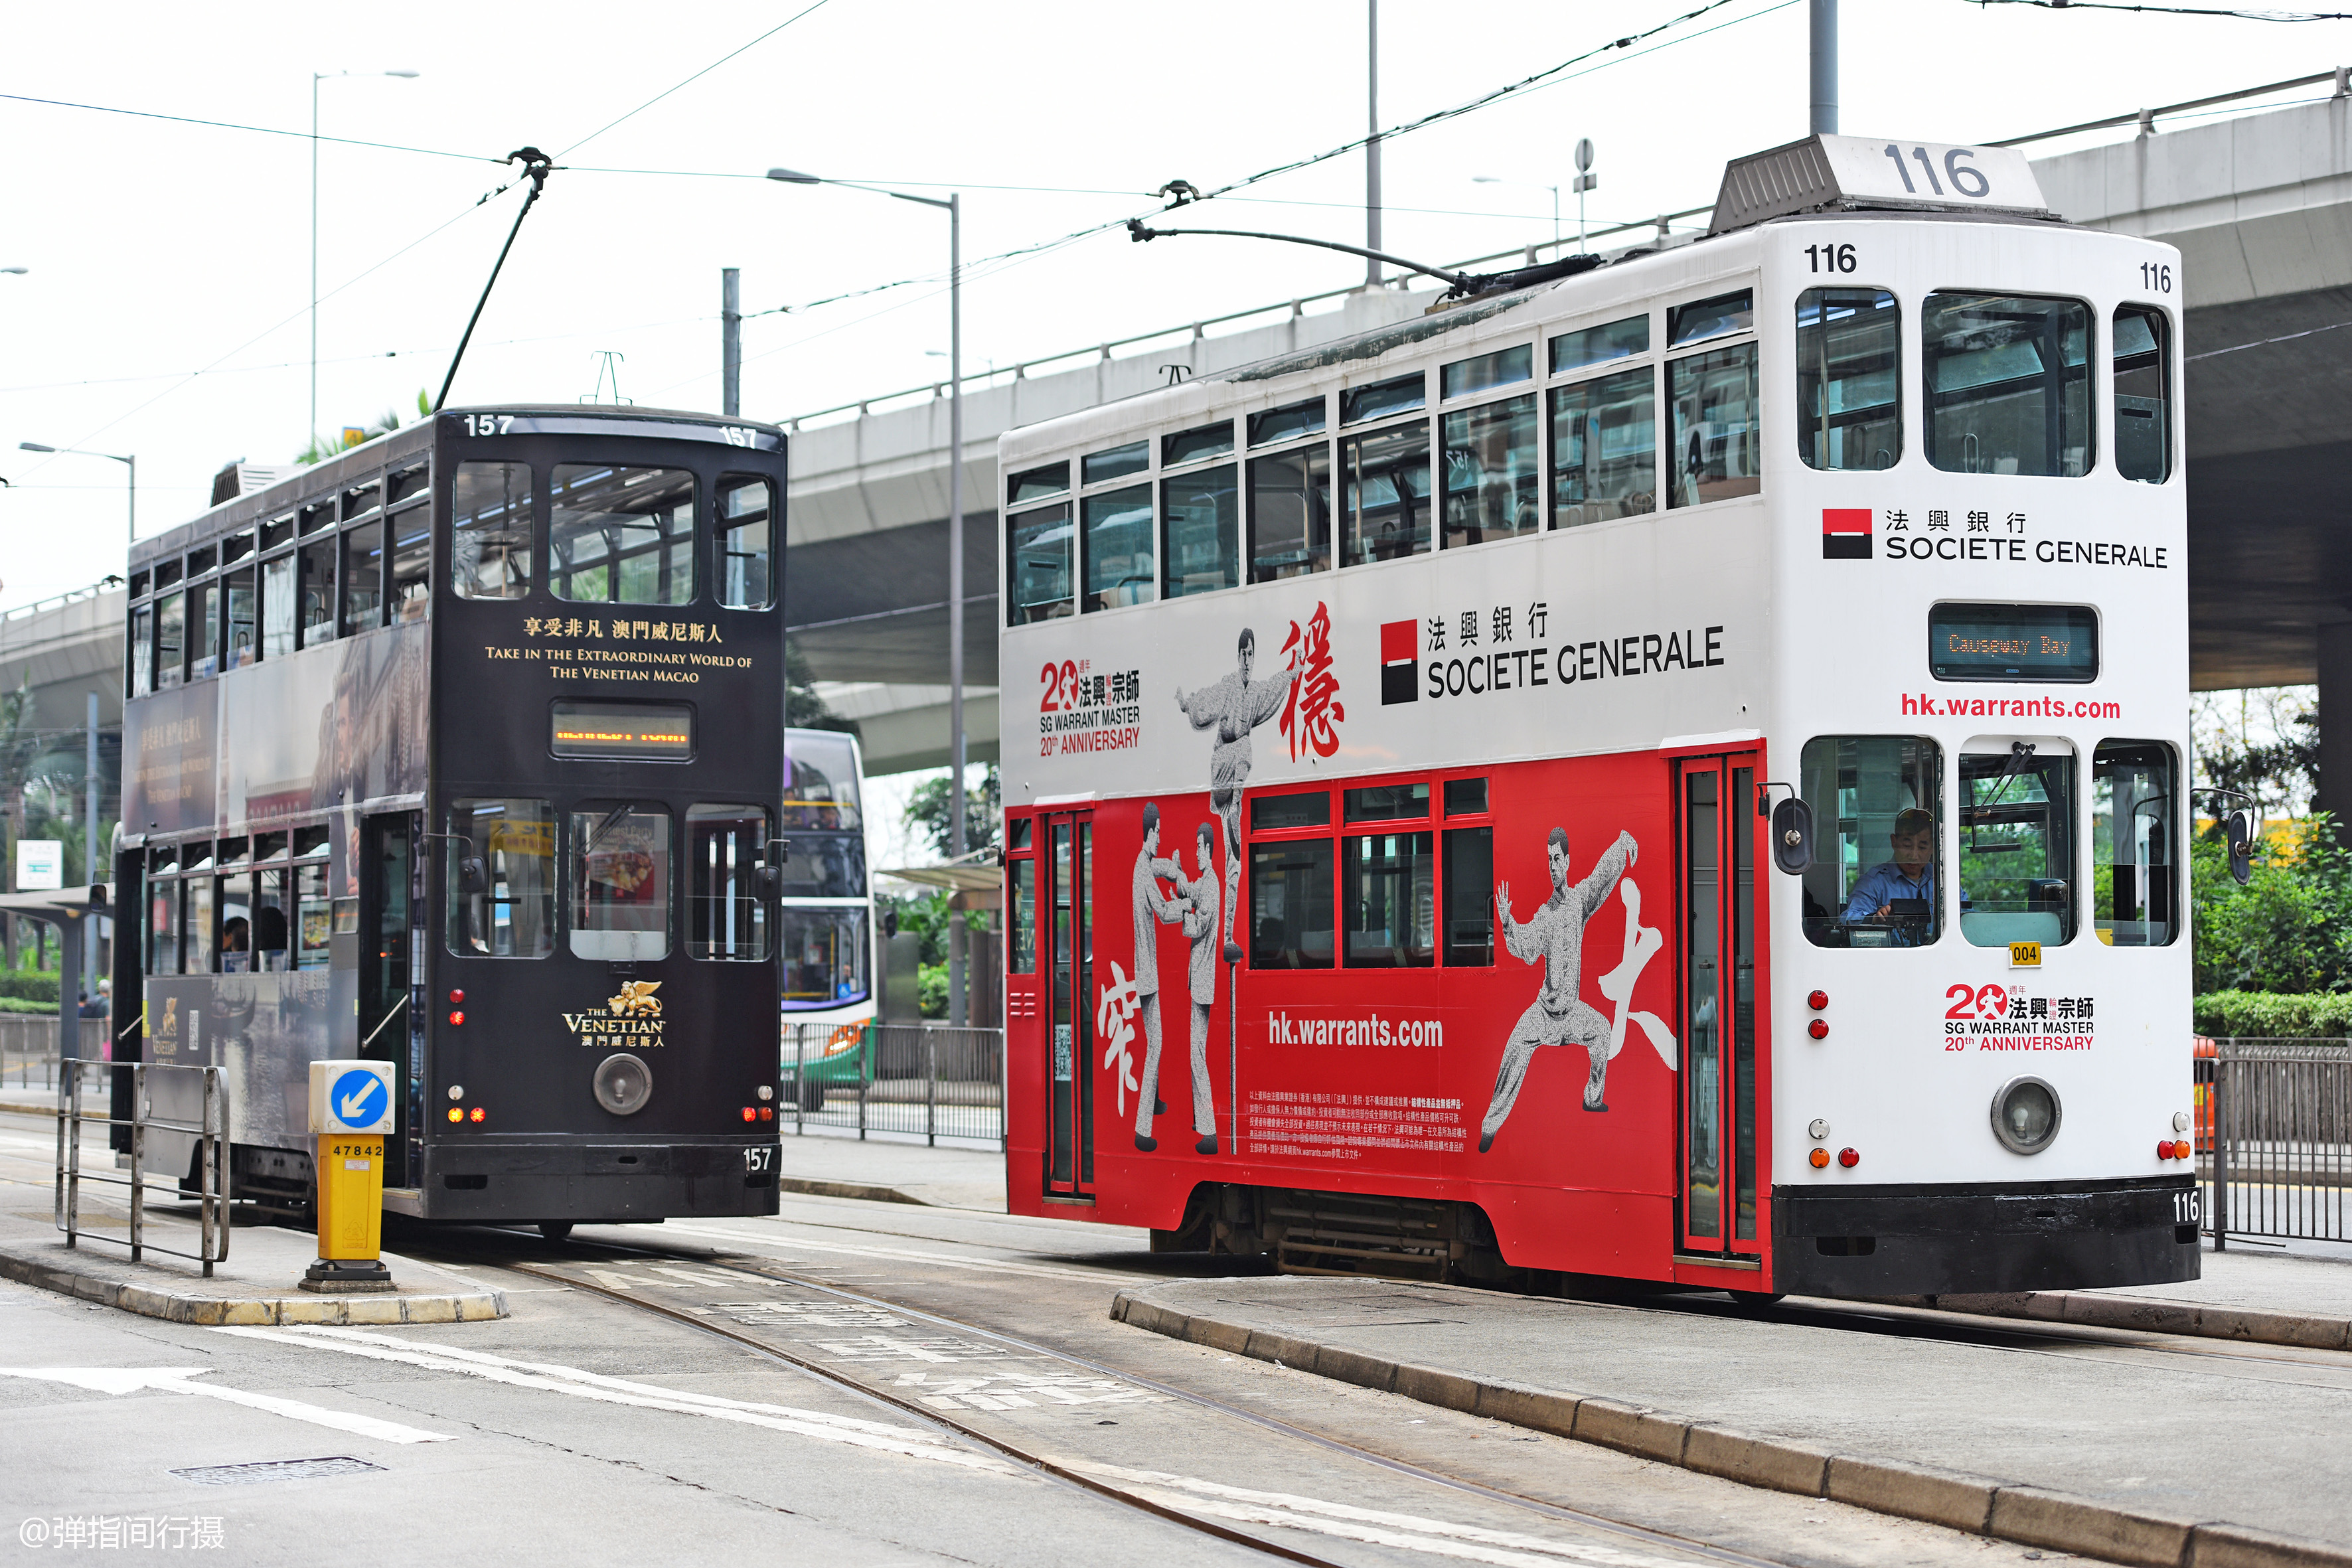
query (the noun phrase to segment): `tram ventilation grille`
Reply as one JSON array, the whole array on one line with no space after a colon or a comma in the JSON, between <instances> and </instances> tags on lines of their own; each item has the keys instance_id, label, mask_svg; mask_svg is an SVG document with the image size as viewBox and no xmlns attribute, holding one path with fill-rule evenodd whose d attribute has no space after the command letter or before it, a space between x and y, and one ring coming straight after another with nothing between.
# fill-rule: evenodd
<instances>
[{"instance_id":1,"label":"tram ventilation grille","mask_svg":"<svg viewBox=\"0 0 2352 1568\"><path fill-rule=\"evenodd\" d=\"M260 1462L172 1469L170 1473L180 1479L200 1486L235 1486L323 1478L383 1470L382 1467L354 1458L334 1457L305 1459Z\"/></svg>"},{"instance_id":2,"label":"tram ventilation grille","mask_svg":"<svg viewBox=\"0 0 2352 1568\"><path fill-rule=\"evenodd\" d=\"M1265 1195L1263 1223L1279 1268L1288 1273L1359 1275L1441 1281L1466 1249L1455 1205L1421 1200L1283 1191Z\"/></svg>"}]
</instances>

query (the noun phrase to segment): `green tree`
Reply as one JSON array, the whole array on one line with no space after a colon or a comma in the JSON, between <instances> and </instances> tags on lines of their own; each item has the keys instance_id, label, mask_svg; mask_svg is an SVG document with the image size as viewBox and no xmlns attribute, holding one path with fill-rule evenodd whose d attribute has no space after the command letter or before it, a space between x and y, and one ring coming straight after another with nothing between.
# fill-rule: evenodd
<instances>
[{"instance_id":1,"label":"green tree","mask_svg":"<svg viewBox=\"0 0 2352 1568\"><path fill-rule=\"evenodd\" d=\"M2193 841L2191 864L2195 985L2200 994L2225 991L2305 994L2352 990L2352 854L2337 842L2330 816L2319 812L2295 825L2284 844L2264 836L2254 844L2252 879L2242 889L2229 873L2227 849L2217 829Z\"/></svg>"},{"instance_id":2,"label":"green tree","mask_svg":"<svg viewBox=\"0 0 2352 1568\"><path fill-rule=\"evenodd\" d=\"M297 456L296 462L310 465L338 456L348 447L339 433L331 438L323 434L315 434L308 447ZM366 431L362 440L395 431L403 427L404 422L397 410L388 408ZM429 417L433 411L429 389L420 388L416 400L419 418Z\"/></svg>"},{"instance_id":3,"label":"green tree","mask_svg":"<svg viewBox=\"0 0 2352 1568\"><path fill-rule=\"evenodd\" d=\"M943 776L923 782L911 795L904 814L905 824L916 829L943 860L951 854L951 805L949 777ZM977 786L968 786L966 800L966 851L996 847L1001 832L1001 784L997 763L988 763Z\"/></svg>"}]
</instances>

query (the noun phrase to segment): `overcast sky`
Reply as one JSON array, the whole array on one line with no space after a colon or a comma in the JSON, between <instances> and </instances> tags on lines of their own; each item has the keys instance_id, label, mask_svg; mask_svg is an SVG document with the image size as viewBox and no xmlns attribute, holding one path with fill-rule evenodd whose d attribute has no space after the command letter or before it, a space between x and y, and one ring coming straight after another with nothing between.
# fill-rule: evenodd
<instances>
[{"instance_id":1,"label":"overcast sky","mask_svg":"<svg viewBox=\"0 0 2352 1568\"><path fill-rule=\"evenodd\" d=\"M495 158L529 142L565 163L525 226L452 394L452 403L582 400L611 350L622 395L646 405L718 408L719 268L739 266L751 313L944 270L945 215L856 191L778 185L756 177L772 165L966 195L966 365L985 367L1353 283L1362 264L1339 255L1229 239L1135 245L1113 232L1008 264L983 258L1145 210L1165 180L1212 186L1348 142L1365 129L1365 0L958 5L833 0L641 110L808 4L624 6L581 0L563 7L108 5L14 12L0 105L0 607L26 603L120 570L125 531L121 466L18 451L20 440L138 455L142 533L194 516L223 463L289 461L308 436L311 73L354 71L319 85L324 134L470 156L320 146L319 428L369 423L436 387L520 198ZM1388 249L1442 263L1550 237L1552 196L1580 134L1599 143L1596 225L1711 201L1725 159L1802 135L1807 104L1804 0L1738 0L1567 78L1387 144ZM1993 139L2276 80L2352 58L2352 28L1918 0L1845 0L1843 122L1849 132L1960 142ZM1530 4L1385 0L1381 114L1391 125L1461 102L1690 9L1698 0ZM771 420L940 378L948 335L943 285L937 281L745 323L744 413ZM1360 153L1270 180L1212 207L1217 223L1362 241ZM296 132L271 136L24 101L30 97Z\"/></svg>"}]
</instances>

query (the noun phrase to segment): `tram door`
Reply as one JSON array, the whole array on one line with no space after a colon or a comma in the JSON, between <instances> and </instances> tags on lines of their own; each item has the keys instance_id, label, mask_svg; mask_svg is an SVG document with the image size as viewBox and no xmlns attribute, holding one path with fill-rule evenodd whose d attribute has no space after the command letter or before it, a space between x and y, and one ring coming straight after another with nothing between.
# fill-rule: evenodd
<instances>
[{"instance_id":1,"label":"tram door","mask_svg":"<svg viewBox=\"0 0 2352 1568\"><path fill-rule=\"evenodd\" d=\"M1093 876L1091 813L1053 814L1038 816L1048 896L1040 900L1050 970L1047 1037L1050 1104L1046 1186L1048 1194L1075 1197L1089 1194L1094 1177L1093 1076L1089 1070L1092 1045Z\"/></svg>"},{"instance_id":2,"label":"tram door","mask_svg":"<svg viewBox=\"0 0 2352 1568\"><path fill-rule=\"evenodd\" d=\"M386 1185L412 1185L415 1152L411 1144L419 1135L408 1085L422 1079L423 998L412 994L412 980L423 974L416 944L422 930L415 917L421 902L422 863L417 852L418 814L400 812L364 818L362 842L359 1019L360 1058L394 1064L395 1132L386 1140Z\"/></svg>"},{"instance_id":3,"label":"tram door","mask_svg":"<svg viewBox=\"0 0 2352 1568\"><path fill-rule=\"evenodd\" d=\"M1756 868L1760 824L1756 815L1756 756L1744 753L1684 761L1677 765L1676 790L1682 879L1681 921L1684 1045L1679 1114L1678 1250L1687 1256L1759 1256L1758 1194L1758 921Z\"/></svg>"}]
</instances>

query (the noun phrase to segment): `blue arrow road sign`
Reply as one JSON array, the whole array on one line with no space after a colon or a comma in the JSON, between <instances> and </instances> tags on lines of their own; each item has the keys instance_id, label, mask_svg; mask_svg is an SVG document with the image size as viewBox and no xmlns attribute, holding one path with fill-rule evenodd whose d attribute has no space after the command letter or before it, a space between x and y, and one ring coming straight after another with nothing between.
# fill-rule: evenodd
<instances>
[{"instance_id":1,"label":"blue arrow road sign","mask_svg":"<svg viewBox=\"0 0 2352 1568\"><path fill-rule=\"evenodd\" d=\"M355 1070L338 1075L330 1092L330 1104L335 1117L347 1125L356 1127L368 1126L383 1119L387 1108L388 1095L382 1079L373 1072Z\"/></svg>"}]
</instances>

